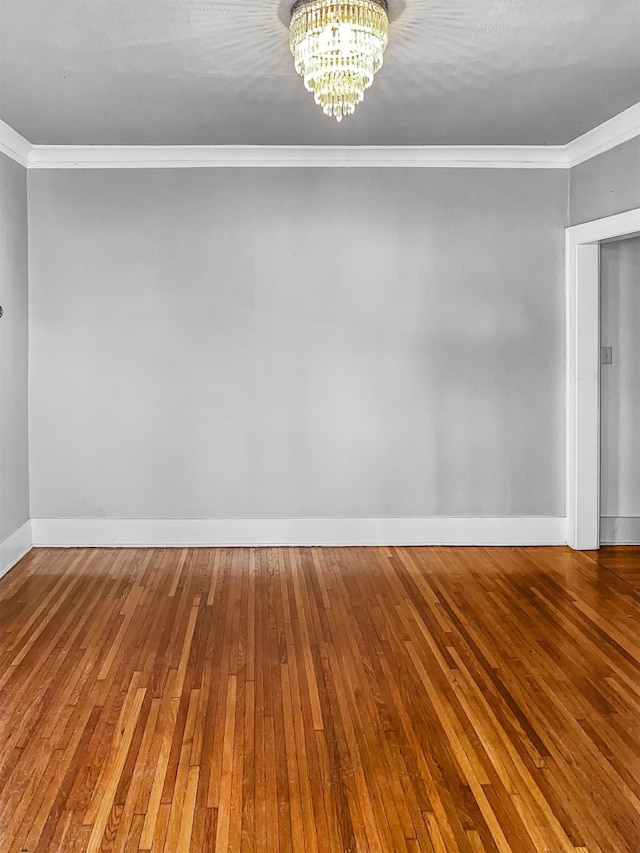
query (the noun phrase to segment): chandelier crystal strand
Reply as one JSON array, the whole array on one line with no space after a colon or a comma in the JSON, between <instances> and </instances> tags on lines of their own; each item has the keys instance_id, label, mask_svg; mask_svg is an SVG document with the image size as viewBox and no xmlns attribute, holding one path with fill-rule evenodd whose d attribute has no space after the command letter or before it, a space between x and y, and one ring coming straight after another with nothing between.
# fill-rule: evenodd
<instances>
[{"instance_id":1,"label":"chandelier crystal strand","mask_svg":"<svg viewBox=\"0 0 640 853\"><path fill-rule=\"evenodd\" d=\"M298 0L291 10L290 45L296 71L302 77L305 86L326 115L335 117L339 121L346 115L351 115L364 97L365 90L371 86L375 75L383 64L383 56L388 40L388 21L386 0Z\"/></svg>"}]
</instances>

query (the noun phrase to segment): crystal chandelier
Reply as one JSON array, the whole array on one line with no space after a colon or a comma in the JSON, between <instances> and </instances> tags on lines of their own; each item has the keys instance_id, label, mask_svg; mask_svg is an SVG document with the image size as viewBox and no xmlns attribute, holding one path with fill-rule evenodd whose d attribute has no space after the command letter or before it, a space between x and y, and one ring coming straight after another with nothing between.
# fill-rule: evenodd
<instances>
[{"instance_id":1,"label":"crystal chandelier","mask_svg":"<svg viewBox=\"0 0 640 853\"><path fill-rule=\"evenodd\" d=\"M326 115L335 117L339 121L346 115L351 115L363 99L365 90L371 86L375 75L383 63L383 56L388 40L387 0L297 0L291 11L290 34L290 48L294 58L295 69L303 79L306 89L314 94L314 99Z\"/></svg>"}]
</instances>

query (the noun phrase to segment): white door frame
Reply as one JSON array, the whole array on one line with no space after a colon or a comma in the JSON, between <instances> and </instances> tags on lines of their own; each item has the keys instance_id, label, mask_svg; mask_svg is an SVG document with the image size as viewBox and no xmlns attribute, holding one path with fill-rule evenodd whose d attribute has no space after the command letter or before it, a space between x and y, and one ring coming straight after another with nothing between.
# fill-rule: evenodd
<instances>
[{"instance_id":1,"label":"white door frame","mask_svg":"<svg viewBox=\"0 0 640 853\"><path fill-rule=\"evenodd\" d=\"M567 228L565 245L566 279L567 403L566 419L567 451L566 489L567 493L567 539L569 546L577 550L599 549L600 499L600 331L599 327L600 299L600 242L640 233L640 207L627 212Z\"/></svg>"}]
</instances>

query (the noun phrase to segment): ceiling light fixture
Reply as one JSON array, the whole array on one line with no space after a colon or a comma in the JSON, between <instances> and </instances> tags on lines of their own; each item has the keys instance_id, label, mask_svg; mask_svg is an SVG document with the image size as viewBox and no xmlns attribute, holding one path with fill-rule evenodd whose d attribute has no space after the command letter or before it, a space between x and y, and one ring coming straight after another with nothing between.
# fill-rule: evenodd
<instances>
[{"instance_id":1,"label":"ceiling light fixture","mask_svg":"<svg viewBox=\"0 0 640 853\"><path fill-rule=\"evenodd\" d=\"M291 9L290 44L296 71L303 79L306 89L313 94L316 102L326 115L335 117L339 121L346 115L351 115L363 99L365 90L371 86L375 75L383 63L383 56L388 40L387 0L298 0Z\"/></svg>"}]
</instances>

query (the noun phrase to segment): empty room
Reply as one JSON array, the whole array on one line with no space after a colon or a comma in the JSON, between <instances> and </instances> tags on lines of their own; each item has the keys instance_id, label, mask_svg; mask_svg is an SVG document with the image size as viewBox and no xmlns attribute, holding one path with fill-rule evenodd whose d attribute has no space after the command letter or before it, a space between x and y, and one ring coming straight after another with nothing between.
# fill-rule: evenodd
<instances>
[{"instance_id":1,"label":"empty room","mask_svg":"<svg viewBox=\"0 0 640 853\"><path fill-rule=\"evenodd\" d=\"M296 0L0 0L0 853L638 853L640 849L640 0Z\"/></svg>"}]
</instances>

